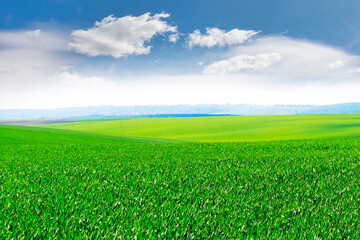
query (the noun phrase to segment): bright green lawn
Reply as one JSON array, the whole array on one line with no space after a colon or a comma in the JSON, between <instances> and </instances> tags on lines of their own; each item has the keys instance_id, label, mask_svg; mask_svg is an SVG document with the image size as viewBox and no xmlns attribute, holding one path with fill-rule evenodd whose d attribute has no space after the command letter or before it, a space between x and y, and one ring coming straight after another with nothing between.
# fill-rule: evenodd
<instances>
[{"instance_id":1,"label":"bright green lawn","mask_svg":"<svg viewBox=\"0 0 360 240\"><path fill-rule=\"evenodd\" d=\"M141 118L99 121L89 120L85 120L77 122L42 125L38 125L38 127L72 130L94 133L121 136L166 139L208 142L245 141L258 141L281 140L304 139L329 138L338 137L360 137L360 114L332 114L330 115L298 115L276 116L245 116L223 117L171 118Z\"/></svg>"}]
</instances>

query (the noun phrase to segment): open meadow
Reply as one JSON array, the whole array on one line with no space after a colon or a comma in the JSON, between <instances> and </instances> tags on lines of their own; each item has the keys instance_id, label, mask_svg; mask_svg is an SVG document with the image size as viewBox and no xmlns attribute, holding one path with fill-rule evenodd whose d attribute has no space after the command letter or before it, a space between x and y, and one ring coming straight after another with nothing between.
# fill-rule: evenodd
<instances>
[{"instance_id":1,"label":"open meadow","mask_svg":"<svg viewBox=\"0 0 360 240\"><path fill-rule=\"evenodd\" d=\"M163 238L170 239L174 238L281 239L359 239L360 233L360 114L343 115L313 115L183 118L151 118L82 120L72 122L26 126L0 125L0 239L66 239Z\"/></svg>"},{"instance_id":2,"label":"open meadow","mask_svg":"<svg viewBox=\"0 0 360 240\"><path fill-rule=\"evenodd\" d=\"M142 118L120 119L96 119L77 121L68 123L42 124L36 126L48 128L79 131L84 132L102 134L119 136L138 137L162 139L203 142L243 142L281 140L311 139L345 137L345 138L354 137L360 137L360 114L328 114L326 115L290 115L268 116L232 116L210 117L166 118Z\"/></svg>"}]
</instances>

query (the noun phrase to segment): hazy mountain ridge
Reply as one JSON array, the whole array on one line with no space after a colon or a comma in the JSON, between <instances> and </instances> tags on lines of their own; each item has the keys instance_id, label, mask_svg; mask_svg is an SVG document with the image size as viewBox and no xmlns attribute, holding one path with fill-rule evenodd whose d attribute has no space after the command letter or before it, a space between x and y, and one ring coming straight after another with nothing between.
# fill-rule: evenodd
<instances>
[{"instance_id":1,"label":"hazy mountain ridge","mask_svg":"<svg viewBox=\"0 0 360 240\"><path fill-rule=\"evenodd\" d=\"M47 110L25 109L12 109L0 110L0 119L55 119L78 118L97 118L120 117L150 117L159 116L157 117L198 116L227 115L275 115L298 114L317 114L340 113L360 113L360 103L342 103L344 104L322 105L280 105L268 106L237 104L209 104L187 105L173 105L169 106L161 105L133 106L109 106L87 107L80 107L62 108Z\"/></svg>"}]
</instances>

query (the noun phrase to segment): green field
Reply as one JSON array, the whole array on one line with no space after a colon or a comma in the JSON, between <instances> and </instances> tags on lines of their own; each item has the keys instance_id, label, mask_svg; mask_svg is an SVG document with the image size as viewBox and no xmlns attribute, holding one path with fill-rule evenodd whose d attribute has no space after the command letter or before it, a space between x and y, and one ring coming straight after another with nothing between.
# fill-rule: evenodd
<instances>
[{"instance_id":1,"label":"green field","mask_svg":"<svg viewBox=\"0 0 360 240\"><path fill-rule=\"evenodd\" d=\"M344 137L360 137L360 114L342 114L334 115L299 115L277 116L246 116L224 117L207 117L185 118L145 118L125 119L89 120L67 123L40 125L36 125L40 127L71 130L94 133L121 136L166 139L189 141L213 142L254 141L287 140Z\"/></svg>"},{"instance_id":2,"label":"green field","mask_svg":"<svg viewBox=\"0 0 360 240\"><path fill-rule=\"evenodd\" d=\"M0 239L115 239L119 238L156 239L188 238L263 239L360 239L360 148L360 115L327 115L191 118L96 120L31 127L0 125Z\"/></svg>"},{"instance_id":3,"label":"green field","mask_svg":"<svg viewBox=\"0 0 360 240\"><path fill-rule=\"evenodd\" d=\"M133 142L173 142L175 141L167 140L146 138L134 137L127 137L107 135L92 133L81 132L56 129L39 128L19 126L1 125L0 123L0 141L1 145L16 145L23 144L27 145L46 144L111 144L111 143L115 144Z\"/></svg>"}]
</instances>

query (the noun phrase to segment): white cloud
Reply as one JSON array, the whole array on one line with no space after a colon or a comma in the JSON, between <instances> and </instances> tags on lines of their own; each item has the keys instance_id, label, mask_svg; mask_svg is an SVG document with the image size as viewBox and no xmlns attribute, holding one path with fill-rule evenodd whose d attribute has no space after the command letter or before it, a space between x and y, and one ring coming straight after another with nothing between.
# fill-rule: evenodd
<instances>
[{"instance_id":1,"label":"white cloud","mask_svg":"<svg viewBox=\"0 0 360 240\"><path fill-rule=\"evenodd\" d=\"M355 81L359 77L355 69L359 68L360 64L360 56L352 55L340 49L325 45L304 40L278 36L270 36L266 37L261 37L254 40L248 44L232 48L218 60L204 68L204 72L208 74L229 73L240 69L236 75L240 78L248 77L249 75L260 76L272 84L276 83L278 84L289 85L320 82L329 83L338 82ZM268 53L278 53L281 57L281 61L277 61L278 57L269 58L271 63L278 62L275 64L261 69L261 71L240 71L248 67L248 69L256 69L257 64L244 64L244 55L253 56L254 63L257 56ZM260 66L266 66L267 61L259 61L264 64Z\"/></svg>"},{"instance_id":2,"label":"white cloud","mask_svg":"<svg viewBox=\"0 0 360 240\"><path fill-rule=\"evenodd\" d=\"M169 41L175 43L179 40L180 36L179 37L179 33L177 33L169 35Z\"/></svg>"},{"instance_id":3,"label":"white cloud","mask_svg":"<svg viewBox=\"0 0 360 240\"><path fill-rule=\"evenodd\" d=\"M41 29L38 29L34 30L28 31L25 33L31 36L39 36L41 33Z\"/></svg>"},{"instance_id":4,"label":"white cloud","mask_svg":"<svg viewBox=\"0 0 360 240\"><path fill-rule=\"evenodd\" d=\"M94 27L86 30L76 30L71 33L73 41L70 45L70 47L79 53L86 54L90 56L111 56L118 58L130 55L140 55L150 53L151 46L145 46L145 43L149 42L156 34L163 34L167 32L177 33L177 27L169 25L163 18L167 18L171 15L164 13L156 14L151 16L149 12L138 17L128 16L117 18L111 15L105 18L100 22L96 22ZM177 37L173 37L169 39L175 41Z\"/></svg>"},{"instance_id":5,"label":"white cloud","mask_svg":"<svg viewBox=\"0 0 360 240\"><path fill-rule=\"evenodd\" d=\"M0 46L2 50L17 49L17 50L22 49L35 50L45 52L45 51L50 52L65 50L67 46L67 43L64 35L59 32L55 32L43 31L39 29L34 30L26 31L21 30L19 31L0 31Z\"/></svg>"},{"instance_id":6,"label":"white cloud","mask_svg":"<svg viewBox=\"0 0 360 240\"><path fill-rule=\"evenodd\" d=\"M255 35L259 33L258 31L248 30L240 30L236 28L227 32L223 30L216 28L206 28L206 34L202 34L199 30L195 30L194 32L190 34L187 41L190 48L194 46L208 47L209 48L217 46L222 47L229 45L241 44L245 42L251 38Z\"/></svg>"},{"instance_id":7,"label":"white cloud","mask_svg":"<svg viewBox=\"0 0 360 240\"><path fill-rule=\"evenodd\" d=\"M0 97L9 92L19 93L23 88L31 89L40 88L44 85L52 84L49 79L57 72L65 66L71 65L71 60L61 51L65 51L67 47L67 42L63 35L56 32L49 32L38 30L32 31L0 31ZM0 101L8 102L6 99L0 99Z\"/></svg>"},{"instance_id":8,"label":"white cloud","mask_svg":"<svg viewBox=\"0 0 360 240\"><path fill-rule=\"evenodd\" d=\"M254 56L248 55L240 55L226 60L218 61L208 66L204 70L204 74L223 74L241 72L239 71L250 69L254 70L258 70L266 68L280 61L282 56L276 52L274 53L267 53L259 54Z\"/></svg>"},{"instance_id":9,"label":"white cloud","mask_svg":"<svg viewBox=\"0 0 360 240\"><path fill-rule=\"evenodd\" d=\"M346 60L337 60L335 61L334 61L328 64L328 67L331 68L336 68L345 66L346 62Z\"/></svg>"},{"instance_id":10,"label":"white cloud","mask_svg":"<svg viewBox=\"0 0 360 240\"><path fill-rule=\"evenodd\" d=\"M227 69L223 75L194 73L178 74L158 75L160 67L144 74L137 70L135 65L133 75L119 74L119 72L108 72L102 62L97 61L85 69L77 69L71 57L63 54L68 45L66 39L60 34L44 31L36 31L0 32L0 108L47 108L81 106L117 105L194 104L198 103L209 104L213 103L256 104L326 104L346 102L360 102L360 56L350 54L340 49L308 41L276 36L257 38L247 44L230 48L225 54L198 56L189 63L195 65L201 60L205 62L204 69L209 62L234 61L235 71ZM344 66L330 69L329 64L340 60L344 61ZM159 66L164 66L167 62L160 58ZM282 60L276 61L280 55ZM89 69L97 73L90 73ZM80 65L86 65L85 61ZM194 67L195 71L200 67ZM82 60L86 58L76 58Z\"/></svg>"}]
</instances>

